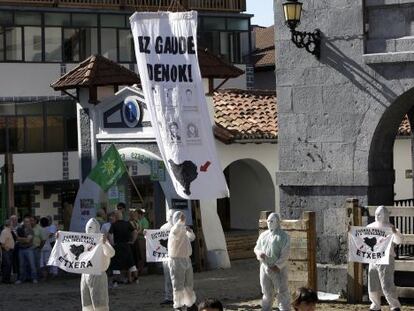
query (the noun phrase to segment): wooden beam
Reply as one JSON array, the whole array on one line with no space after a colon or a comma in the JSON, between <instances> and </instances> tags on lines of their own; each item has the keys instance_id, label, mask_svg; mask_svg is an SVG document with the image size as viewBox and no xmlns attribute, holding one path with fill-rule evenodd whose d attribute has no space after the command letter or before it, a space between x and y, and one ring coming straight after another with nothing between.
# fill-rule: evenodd
<instances>
[{"instance_id":1,"label":"wooden beam","mask_svg":"<svg viewBox=\"0 0 414 311\"><path fill-rule=\"evenodd\" d=\"M308 269L308 287L312 288L315 291L317 291L317 276L316 253L317 249L316 244L316 213L307 211L303 215L303 221L307 228L307 237Z\"/></svg>"},{"instance_id":2,"label":"wooden beam","mask_svg":"<svg viewBox=\"0 0 414 311\"><path fill-rule=\"evenodd\" d=\"M363 269L361 263L348 262L347 293L347 299L348 303L357 303L362 302L363 286ZM348 213L351 217L350 221L350 225L357 226L362 226L362 215L361 210L359 207L359 200L351 198L346 200L346 208L348 209Z\"/></svg>"}]
</instances>

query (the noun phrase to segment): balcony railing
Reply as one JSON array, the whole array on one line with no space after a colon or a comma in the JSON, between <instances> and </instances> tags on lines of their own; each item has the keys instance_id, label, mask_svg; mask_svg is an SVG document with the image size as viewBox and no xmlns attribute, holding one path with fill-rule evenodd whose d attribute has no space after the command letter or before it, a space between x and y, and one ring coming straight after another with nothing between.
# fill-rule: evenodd
<instances>
[{"instance_id":1,"label":"balcony railing","mask_svg":"<svg viewBox=\"0 0 414 311\"><path fill-rule=\"evenodd\" d=\"M19 5L23 4L26 5L41 6L64 7L91 8L98 8L132 10L144 11L145 10L155 11L160 10L166 10L171 7L172 0L0 0L0 5L4 4ZM194 10L240 12L244 12L246 9L246 0L181 0L183 7Z\"/></svg>"}]
</instances>

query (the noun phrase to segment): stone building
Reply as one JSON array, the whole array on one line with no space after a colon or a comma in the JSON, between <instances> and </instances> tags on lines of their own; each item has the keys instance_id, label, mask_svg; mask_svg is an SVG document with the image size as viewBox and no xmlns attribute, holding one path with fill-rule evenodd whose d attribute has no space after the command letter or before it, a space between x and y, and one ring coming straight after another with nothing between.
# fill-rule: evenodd
<instances>
[{"instance_id":1,"label":"stone building","mask_svg":"<svg viewBox=\"0 0 414 311\"><path fill-rule=\"evenodd\" d=\"M276 179L280 187L280 205L283 216L291 218L299 217L303 209L317 211L318 263L337 264L346 263L346 236L347 216L344 206L346 198L353 197L359 199L361 204L393 204L394 190L393 145L398 128L405 114L411 115L414 104L414 59L413 23L414 1L390 1L376 0L304 1L301 23L296 30L309 31L321 29L322 39L319 59L302 49L298 49L291 40L290 30L285 25L281 0L276 0L274 4L275 10L275 26L278 30L275 35L276 58L276 76L279 116L279 168Z\"/></svg>"}]
</instances>

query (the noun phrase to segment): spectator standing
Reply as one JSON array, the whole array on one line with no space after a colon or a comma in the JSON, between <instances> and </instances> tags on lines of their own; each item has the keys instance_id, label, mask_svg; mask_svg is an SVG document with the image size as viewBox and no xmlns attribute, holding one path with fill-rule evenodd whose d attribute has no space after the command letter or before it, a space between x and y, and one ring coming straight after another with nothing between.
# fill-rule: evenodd
<instances>
[{"instance_id":1,"label":"spectator standing","mask_svg":"<svg viewBox=\"0 0 414 311\"><path fill-rule=\"evenodd\" d=\"M37 274L40 275L40 259L41 251L43 247L48 236L47 234L40 225L39 223L39 219L37 217L31 216L30 220L34 235L33 236L33 249Z\"/></svg>"},{"instance_id":2,"label":"spectator standing","mask_svg":"<svg viewBox=\"0 0 414 311\"><path fill-rule=\"evenodd\" d=\"M0 237L0 241L2 257L1 269L2 273L2 282L6 284L11 284L11 276L13 261L13 252L15 245L15 243L11 228L11 223L10 219L6 220L4 228L1 232Z\"/></svg>"},{"instance_id":3,"label":"spectator standing","mask_svg":"<svg viewBox=\"0 0 414 311\"><path fill-rule=\"evenodd\" d=\"M17 285L27 280L27 275L26 266L30 266L30 270L31 278L33 283L37 283L38 281L34 255L33 246L33 241L34 233L31 224L30 217L26 216L23 221L23 225L17 229L17 240L19 243L19 278L16 282Z\"/></svg>"},{"instance_id":4,"label":"spectator standing","mask_svg":"<svg viewBox=\"0 0 414 311\"><path fill-rule=\"evenodd\" d=\"M121 212L122 214L122 219L126 221L128 221L128 212L126 211L126 207L125 203L121 202L117 204L117 210Z\"/></svg>"},{"instance_id":5,"label":"spectator standing","mask_svg":"<svg viewBox=\"0 0 414 311\"><path fill-rule=\"evenodd\" d=\"M138 271L134 263L133 257L130 246L131 241L134 242L137 237L137 233L133 227L130 222L122 220L122 211L118 210L114 212L115 220L111 227L109 231L111 243L114 247L115 251L115 255L111 263L112 270L114 275L113 286L116 287L119 281L119 277L122 271L127 271L128 279L129 282L133 282L132 281L131 273Z\"/></svg>"},{"instance_id":6,"label":"spectator standing","mask_svg":"<svg viewBox=\"0 0 414 311\"><path fill-rule=\"evenodd\" d=\"M103 224L107 222L107 217L106 213L104 209L100 208L99 210L98 208L96 219L99 223L102 228L102 226Z\"/></svg>"},{"instance_id":7,"label":"spectator standing","mask_svg":"<svg viewBox=\"0 0 414 311\"><path fill-rule=\"evenodd\" d=\"M133 242L132 240L130 244L135 266L138 267L138 266L140 262L140 256L139 241L137 237ZM137 233L137 235L140 229L140 228L137 211L133 210L131 210L129 214L129 221L132 226ZM136 282L138 279L138 271L134 272L132 277Z\"/></svg>"},{"instance_id":8,"label":"spectator standing","mask_svg":"<svg viewBox=\"0 0 414 311\"><path fill-rule=\"evenodd\" d=\"M101 233L103 233L104 234L106 238L108 238L110 227L111 229L111 224L115 222L115 219L114 212L110 212L108 215L108 222L102 224L101 229Z\"/></svg>"},{"instance_id":9,"label":"spectator standing","mask_svg":"<svg viewBox=\"0 0 414 311\"><path fill-rule=\"evenodd\" d=\"M39 221L45 236L47 237L43 246L41 250L40 257L40 270L41 268L43 278L47 280L49 273L55 276L59 273L56 266L46 266L51 253L55 240L55 236L56 232L55 227L50 225L48 218L42 217Z\"/></svg>"},{"instance_id":10,"label":"spectator standing","mask_svg":"<svg viewBox=\"0 0 414 311\"><path fill-rule=\"evenodd\" d=\"M17 230L19 226L18 219L19 218L15 215L11 215L9 219L10 219L10 227L14 238L15 244L15 246L13 252L13 260L12 269L14 275L15 273L18 279L19 271L19 245L17 239Z\"/></svg>"},{"instance_id":11,"label":"spectator standing","mask_svg":"<svg viewBox=\"0 0 414 311\"><path fill-rule=\"evenodd\" d=\"M145 216L145 211L141 209L137 209L137 214L139 227L138 234L139 256L139 263L137 267L140 274L142 272L146 264L146 243L144 231L150 228L149 222Z\"/></svg>"}]
</instances>

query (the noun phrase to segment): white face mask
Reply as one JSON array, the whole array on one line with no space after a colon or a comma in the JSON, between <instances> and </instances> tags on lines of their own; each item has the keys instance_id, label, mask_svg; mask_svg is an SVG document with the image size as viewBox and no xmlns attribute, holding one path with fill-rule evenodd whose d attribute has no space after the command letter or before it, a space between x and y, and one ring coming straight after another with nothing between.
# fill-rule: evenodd
<instances>
[{"instance_id":1,"label":"white face mask","mask_svg":"<svg viewBox=\"0 0 414 311\"><path fill-rule=\"evenodd\" d=\"M100 233L100 225L98 221L94 218L90 218L92 219L89 219L85 227L85 232L88 233Z\"/></svg>"},{"instance_id":2,"label":"white face mask","mask_svg":"<svg viewBox=\"0 0 414 311\"><path fill-rule=\"evenodd\" d=\"M183 222L181 219L182 216L184 215L183 212L179 211L176 211L173 215L173 225L174 225L179 222ZM185 224L185 219L184 221Z\"/></svg>"},{"instance_id":3,"label":"white face mask","mask_svg":"<svg viewBox=\"0 0 414 311\"><path fill-rule=\"evenodd\" d=\"M376 209L375 214L375 221L383 224L384 223L388 223L389 221L389 213L387 209L383 206L380 206Z\"/></svg>"},{"instance_id":4,"label":"white face mask","mask_svg":"<svg viewBox=\"0 0 414 311\"><path fill-rule=\"evenodd\" d=\"M272 231L276 230L280 228L280 220L279 215L275 213L271 213L268 217L267 221L268 229Z\"/></svg>"}]
</instances>

